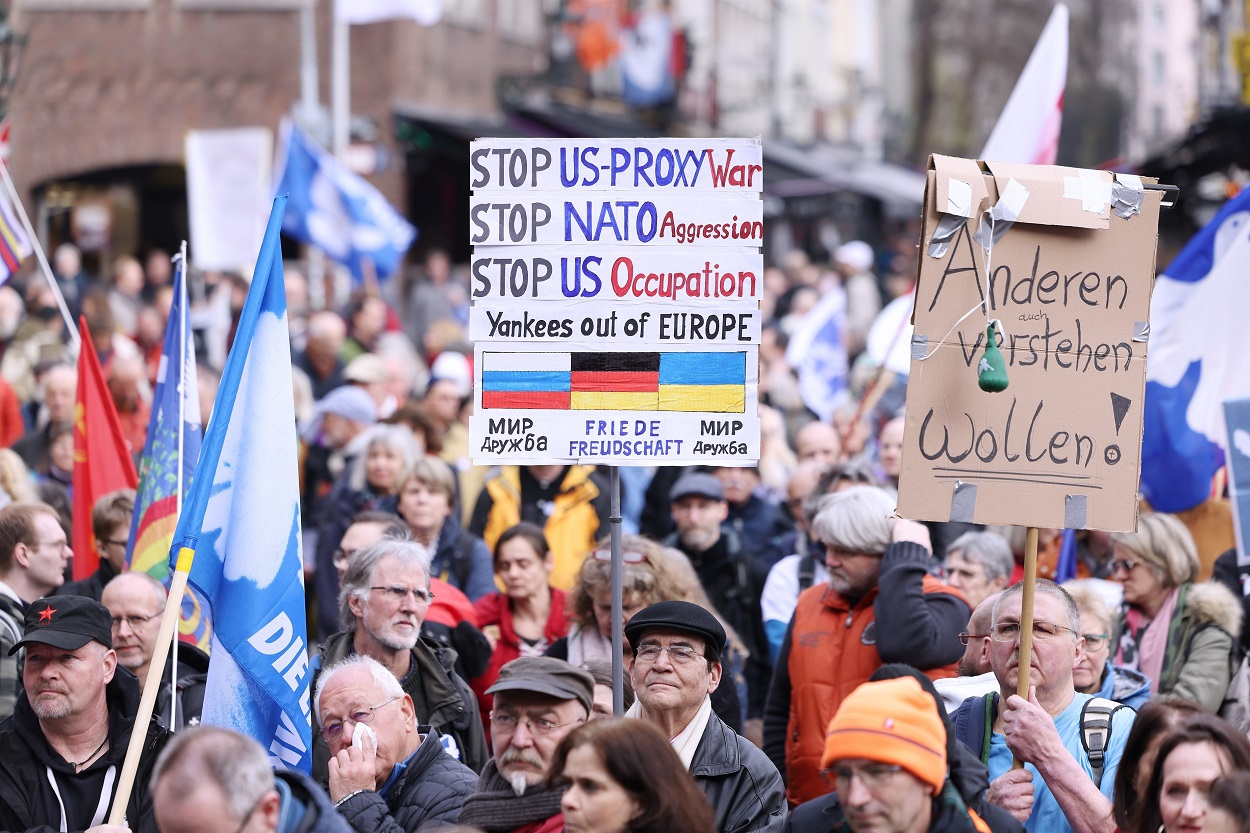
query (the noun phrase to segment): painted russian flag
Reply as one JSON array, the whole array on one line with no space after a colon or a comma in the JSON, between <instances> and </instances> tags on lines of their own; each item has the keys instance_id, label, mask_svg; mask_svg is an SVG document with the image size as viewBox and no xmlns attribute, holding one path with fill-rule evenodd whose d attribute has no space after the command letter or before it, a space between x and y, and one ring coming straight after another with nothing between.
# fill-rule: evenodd
<instances>
[{"instance_id":1,"label":"painted russian flag","mask_svg":"<svg viewBox=\"0 0 1250 833\"><path fill-rule=\"evenodd\" d=\"M609 410L744 413L746 398L746 352L543 353L506 353L484 352L482 356L482 408L487 409Z\"/></svg>"}]
</instances>

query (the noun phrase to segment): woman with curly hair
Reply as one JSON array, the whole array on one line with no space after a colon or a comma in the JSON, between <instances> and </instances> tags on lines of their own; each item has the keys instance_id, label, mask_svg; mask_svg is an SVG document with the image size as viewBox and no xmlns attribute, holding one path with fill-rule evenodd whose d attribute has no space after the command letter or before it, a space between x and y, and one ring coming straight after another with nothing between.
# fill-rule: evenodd
<instances>
[{"instance_id":1,"label":"woman with curly hair","mask_svg":"<svg viewBox=\"0 0 1250 833\"><path fill-rule=\"evenodd\" d=\"M605 719L586 723L568 734L556 750L551 767L553 787L565 789L561 805L567 833L711 833L714 829L710 804L691 778L669 741L651 724L641 720Z\"/></svg>"},{"instance_id":2,"label":"woman with curly hair","mask_svg":"<svg viewBox=\"0 0 1250 833\"><path fill-rule=\"evenodd\" d=\"M566 660L577 666L591 660L611 660L611 554L606 541L602 541L599 547L584 560L574 587L567 596L567 611L571 625L568 636L553 643L546 655ZM622 540L623 567L622 578L622 627L641 609L662 601L681 600L697 603L714 613L700 587L694 569L680 552L666 549L643 536L625 535ZM713 707L718 716L737 732L742 730L741 702L735 686L724 684L711 694ZM628 656L630 648L626 641L623 649Z\"/></svg>"}]
</instances>

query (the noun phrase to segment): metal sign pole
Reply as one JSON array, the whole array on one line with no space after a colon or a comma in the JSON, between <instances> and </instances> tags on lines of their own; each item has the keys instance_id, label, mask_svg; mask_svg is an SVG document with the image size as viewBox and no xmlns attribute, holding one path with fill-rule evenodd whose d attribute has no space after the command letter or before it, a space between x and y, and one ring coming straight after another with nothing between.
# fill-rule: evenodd
<instances>
[{"instance_id":1,"label":"metal sign pole","mask_svg":"<svg viewBox=\"0 0 1250 833\"><path fill-rule=\"evenodd\" d=\"M613 714L619 716L623 715L623 672L623 617L622 574L623 570L621 516L621 498L619 466L613 465L608 467L610 495L611 598L612 610L612 653Z\"/></svg>"}]
</instances>

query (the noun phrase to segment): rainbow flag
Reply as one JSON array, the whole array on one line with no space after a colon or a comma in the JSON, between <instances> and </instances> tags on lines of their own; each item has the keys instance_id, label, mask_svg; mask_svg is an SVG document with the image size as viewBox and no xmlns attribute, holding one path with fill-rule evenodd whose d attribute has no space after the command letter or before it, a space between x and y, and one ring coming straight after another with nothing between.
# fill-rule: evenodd
<instances>
[{"instance_id":1,"label":"rainbow flag","mask_svg":"<svg viewBox=\"0 0 1250 833\"><path fill-rule=\"evenodd\" d=\"M0 284L7 282L19 269L23 260L33 253L33 246L8 199L0 194Z\"/></svg>"},{"instance_id":2,"label":"rainbow flag","mask_svg":"<svg viewBox=\"0 0 1250 833\"><path fill-rule=\"evenodd\" d=\"M202 434L193 337L186 316L185 264L180 256L173 284L174 292L159 365L151 418L139 469L139 484L129 540L128 569L147 572L168 585L170 581L169 555L182 497L188 491L199 455ZM182 604L179 627L180 637L205 651L209 650L212 629L207 607L200 596L189 587Z\"/></svg>"},{"instance_id":3,"label":"rainbow flag","mask_svg":"<svg viewBox=\"0 0 1250 833\"><path fill-rule=\"evenodd\" d=\"M743 413L746 405L746 352L704 352L700 351L623 353L586 352L482 353L482 408L487 409L606 410Z\"/></svg>"}]
</instances>

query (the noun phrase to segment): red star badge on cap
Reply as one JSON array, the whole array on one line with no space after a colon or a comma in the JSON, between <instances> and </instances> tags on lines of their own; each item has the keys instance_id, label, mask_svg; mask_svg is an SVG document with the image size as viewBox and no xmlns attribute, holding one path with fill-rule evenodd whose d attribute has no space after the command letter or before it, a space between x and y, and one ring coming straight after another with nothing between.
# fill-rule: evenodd
<instances>
[{"instance_id":1,"label":"red star badge on cap","mask_svg":"<svg viewBox=\"0 0 1250 833\"><path fill-rule=\"evenodd\" d=\"M52 620L52 615L57 610L49 606L40 612L38 622L39 624L50 623Z\"/></svg>"}]
</instances>

